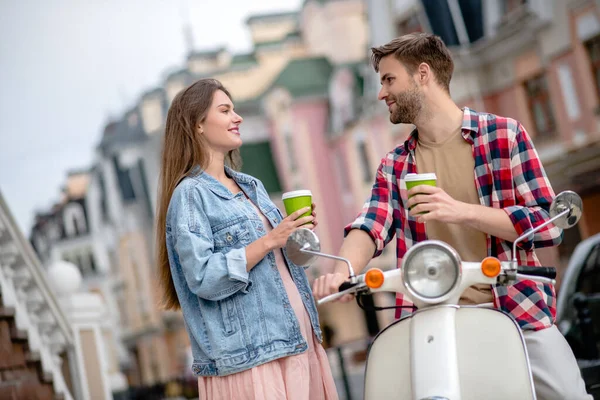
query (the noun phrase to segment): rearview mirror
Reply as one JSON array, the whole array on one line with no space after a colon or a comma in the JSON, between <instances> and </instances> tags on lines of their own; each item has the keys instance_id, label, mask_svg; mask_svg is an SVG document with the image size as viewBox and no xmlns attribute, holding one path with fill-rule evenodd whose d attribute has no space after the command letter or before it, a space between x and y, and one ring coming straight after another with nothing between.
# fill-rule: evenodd
<instances>
[{"instance_id":1,"label":"rearview mirror","mask_svg":"<svg viewBox=\"0 0 600 400\"><path fill-rule=\"evenodd\" d=\"M563 191L556 196L551 205L550 210L550 217L553 218L558 217L553 222L554 225L562 229L569 229L576 225L582 216L582 201L579 195L572 191ZM561 216L558 216L565 211L565 210L569 210L569 212Z\"/></svg>"},{"instance_id":2,"label":"rearview mirror","mask_svg":"<svg viewBox=\"0 0 600 400\"><path fill-rule=\"evenodd\" d=\"M310 266L318 256L301 250L308 250L314 252L320 252L320 242L316 234L311 230L304 228L300 228L292 233L288 238L285 247L288 258L295 264L301 266Z\"/></svg>"}]
</instances>

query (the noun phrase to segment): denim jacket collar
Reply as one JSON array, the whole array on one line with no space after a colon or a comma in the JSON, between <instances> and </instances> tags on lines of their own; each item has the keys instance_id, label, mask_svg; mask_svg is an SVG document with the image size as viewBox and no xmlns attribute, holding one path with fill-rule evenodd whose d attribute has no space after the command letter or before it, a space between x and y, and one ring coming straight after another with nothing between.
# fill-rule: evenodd
<instances>
[{"instance_id":1,"label":"denim jacket collar","mask_svg":"<svg viewBox=\"0 0 600 400\"><path fill-rule=\"evenodd\" d=\"M215 178L200 168L200 166L196 166L191 170L191 175L196 179L208 187L213 193L225 199L230 199L236 196L231 191ZM248 185L256 186L255 179L245 174L238 172L227 166L225 166L225 173L229 176L246 192L248 192Z\"/></svg>"}]
</instances>

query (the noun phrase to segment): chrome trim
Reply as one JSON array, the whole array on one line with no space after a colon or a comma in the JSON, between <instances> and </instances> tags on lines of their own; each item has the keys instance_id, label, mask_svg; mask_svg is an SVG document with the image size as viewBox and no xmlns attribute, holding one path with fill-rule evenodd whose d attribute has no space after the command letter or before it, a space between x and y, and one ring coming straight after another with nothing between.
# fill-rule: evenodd
<instances>
[{"instance_id":1,"label":"chrome trim","mask_svg":"<svg viewBox=\"0 0 600 400\"><path fill-rule=\"evenodd\" d=\"M401 267L402 273L403 284L409 295L425 303L430 304L440 303L450 298L453 294L453 293L459 286L462 279L462 262L459 255L456 250L444 242L437 240L425 240L427 241L420 242L413 246L408 250L403 258ZM458 274L452 287L442 296L431 298L423 297L417 294L410 286L406 277L407 268L405 267L412 254L424 247L433 245L435 247L439 247L448 252L455 262L458 267Z\"/></svg>"}]
</instances>

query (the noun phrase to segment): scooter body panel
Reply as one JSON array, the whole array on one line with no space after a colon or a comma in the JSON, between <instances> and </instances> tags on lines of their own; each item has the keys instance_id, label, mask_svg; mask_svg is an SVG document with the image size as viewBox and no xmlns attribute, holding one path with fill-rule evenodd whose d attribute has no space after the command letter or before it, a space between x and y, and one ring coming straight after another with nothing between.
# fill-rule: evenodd
<instances>
[{"instance_id":1,"label":"scooter body panel","mask_svg":"<svg viewBox=\"0 0 600 400\"><path fill-rule=\"evenodd\" d=\"M410 316L389 325L374 340L369 351L365 375L365 400L390 399L408 399L421 400L429 397L454 400L507 399L535 399L529 364L524 339L518 326L510 316L496 309L480 307L463 307L448 305L418 310Z\"/></svg>"}]
</instances>

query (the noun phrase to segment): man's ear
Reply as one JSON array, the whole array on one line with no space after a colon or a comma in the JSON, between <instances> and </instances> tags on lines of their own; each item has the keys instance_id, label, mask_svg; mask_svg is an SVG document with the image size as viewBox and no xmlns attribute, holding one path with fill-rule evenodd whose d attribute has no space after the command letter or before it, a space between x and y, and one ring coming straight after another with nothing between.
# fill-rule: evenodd
<instances>
[{"instance_id":1,"label":"man's ear","mask_svg":"<svg viewBox=\"0 0 600 400\"><path fill-rule=\"evenodd\" d=\"M417 69L419 83L424 84L428 83L432 78L433 78L432 73L430 66L426 63L420 63Z\"/></svg>"}]
</instances>

